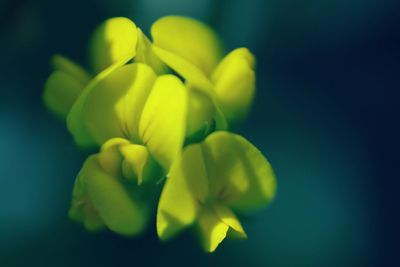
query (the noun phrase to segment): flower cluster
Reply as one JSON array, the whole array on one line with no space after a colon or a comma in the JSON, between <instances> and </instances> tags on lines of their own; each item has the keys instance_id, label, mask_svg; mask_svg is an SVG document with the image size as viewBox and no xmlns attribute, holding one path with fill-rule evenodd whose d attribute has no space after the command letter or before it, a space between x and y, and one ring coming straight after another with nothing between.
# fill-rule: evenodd
<instances>
[{"instance_id":1,"label":"flower cluster","mask_svg":"<svg viewBox=\"0 0 400 267\"><path fill-rule=\"evenodd\" d=\"M166 240L188 228L194 229L199 235L204 249L212 253L226 236L242 238L247 237L236 215L250 212L266 206L274 197L276 184L272 168L260 151L244 138L229 131L245 119L254 97L255 87L255 57L245 48L238 48L223 57L221 43L214 31L204 24L190 18L178 16L167 16L156 21L151 28L151 42L131 20L121 17L108 19L95 30L89 44L90 69L86 70L77 64L59 55L52 57L54 70L46 82L43 98L48 109L64 120L77 145L81 147L94 149L99 152L89 156L83 165L75 181L69 213L70 218L81 223L89 230L109 229L121 235L132 236L142 233L156 213L156 228L160 240Z\"/></svg>"}]
</instances>

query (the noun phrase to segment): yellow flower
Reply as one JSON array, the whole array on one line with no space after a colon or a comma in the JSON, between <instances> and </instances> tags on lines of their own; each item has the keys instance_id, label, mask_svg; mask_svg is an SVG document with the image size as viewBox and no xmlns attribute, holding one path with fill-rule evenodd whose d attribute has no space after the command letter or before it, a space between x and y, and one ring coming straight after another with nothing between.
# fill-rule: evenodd
<instances>
[{"instance_id":1,"label":"yellow flower","mask_svg":"<svg viewBox=\"0 0 400 267\"><path fill-rule=\"evenodd\" d=\"M208 252L213 252L226 236L230 232L239 237L247 237L234 212L250 212L266 206L273 199L276 189L275 176L269 163L261 153L243 137L226 132L214 132L201 143L187 146L180 159L176 160L172 166L160 197L157 215L157 232L161 240L166 240L172 237L185 228L193 225L199 232L204 249Z\"/></svg>"},{"instance_id":2,"label":"yellow flower","mask_svg":"<svg viewBox=\"0 0 400 267\"><path fill-rule=\"evenodd\" d=\"M213 252L226 236L247 237L236 215L264 207L273 199L276 189L275 177L269 162L254 146L241 136L223 131L243 120L248 112L254 96L255 87L254 56L245 48L235 49L223 58L220 41L214 31L204 24L193 19L177 16L167 16L156 21L151 28L152 43L130 19L118 17L107 20L94 31L89 46L90 71L61 56L52 57L54 71L47 80L43 97L47 107L67 123L67 127L80 147L101 148L99 153L89 156L75 181L69 217L84 224L88 230L97 230L106 227L115 232L124 235L137 235L145 229L157 199L161 178L167 177L158 205L157 216L157 232L160 239L167 240L189 226L193 226L199 234L205 251Z\"/></svg>"}]
</instances>

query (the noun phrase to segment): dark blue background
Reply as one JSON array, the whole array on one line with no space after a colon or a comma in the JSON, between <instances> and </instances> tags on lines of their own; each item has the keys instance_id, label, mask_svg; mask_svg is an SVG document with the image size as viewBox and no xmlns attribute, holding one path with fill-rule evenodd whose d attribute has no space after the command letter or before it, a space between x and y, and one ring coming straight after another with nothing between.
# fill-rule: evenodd
<instances>
[{"instance_id":1,"label":"dark blue background","mask_svg":"<svg viewBox=\"0 0 400 267\"><path fill-rule=\"evenodd\" d=\"M398 149L400 49L399 44L400 16L397 1L361 0L258 0L193 1L175 0L99 1L2 0L0 7L0 266L285 266L394 266L397 261L399 233L397 196L399 188L397 165L399 161ZM144 236L132 239L123 238L108 232L92 234L68 220L67 215L74 178L86 155L76 149L63 123L56 120L44 108L41 101L42 86L50 72L49 59L52 54L60 53L86 65L86 44L90 33L98 23L111 16L128 16L147 32L152 22L161 15L180 14L202 19L216 28L226 42L227 48L249 47L258 59L258 89L254 109L240 132L261 149L274 166L278 180L278 195L270 208L243 222L249 237L246 241L225 241L213 255L203 254L193 236L186 234L166 244L158 242L153 224Z\"/></svg>"}]
</instances>

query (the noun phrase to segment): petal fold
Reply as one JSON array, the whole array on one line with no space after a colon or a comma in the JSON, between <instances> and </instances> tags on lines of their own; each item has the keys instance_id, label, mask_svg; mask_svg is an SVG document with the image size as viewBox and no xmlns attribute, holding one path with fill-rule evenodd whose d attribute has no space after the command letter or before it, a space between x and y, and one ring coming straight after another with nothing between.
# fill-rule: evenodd
<instances>
[{"instance_id":1,"label":"petal fold","mask_svg":"<svg viewBox=\"0 0 400 267\"><path fill-rule=\"evenodd\" d=\"M153 45L153 50L156 55L167 65L177 73L181 76L189 83L194 87L199 88L197 89L202 90L208 94L213 95L213 86L209 78L205 75L203 71L199 69L196 65L180 57L169 51L159 47Z\"/></svg>"},{"instance_id":2,"label":"petal fold","mask_svg":"<svg viewBox=\"0 0 400 267\"><path fill-rule=\"evenodd\" d=\"M188 98L187 89L179 79L172 75L164 75L158 77L154 84L143 110L139 126L139 134L144 145L146 145L152 155L163 167L167 173L173 161L180 155L183 145L185 137Z\"/></svg>"},{"instance_id":3,"label":"petal fold","mask_svg":"<svg viewBox=\"0 0 400 267\"><path fill-rule=\"evenodd\" d=\"M138 133L138 129L139 119L146 101L156 77L152 69L146 65L139 63L135 63L126 65L116 70L107 77L98 83L88 95L85 102L82 113L85 124L91 136L95 139L97 144L101 144L111 138L118 137L126 138L135 141L139 140Z\"/></svg>"},{"instance_id":4,"label":"petal fold","mask_svg":"<svg viewBox=\"0 0 400 267\"><path fill-rule=\"evenodd\" d=\"M67 127L69 131L73 136L75 141L79 146L84 147L94 147L99 145L93 137L88 130L83 118L83 110L88 96L97 86L100 82L113 72L119 68L127 63L132 57L127 57L123 59L112 65L97 75L90 82L83 90L76 101L74 103L67 117Z\"/></svg>"},{"instance_id":5,"label":"petal fold","mask_svg":"<svg viewBox=\"0 0 400 267\"><path fill-rule=\"evenodd\" d=\"M187 147L183 153L183 156L175 161L168 176L162 191L158 207L157 216L157 232L160 239L165 240L172 237L185 228L191 225L196 220L201 204L206 202L208 197L208 188L207 175L204 163L202 159L202 153L200 145L192 145Z\"/></svg>"},{"instance_id":6,"label":"petal fold","mask_svg":"<svg viewBox=\"0 0 400 267\"><path fill-rule=\"evenodd\" d=\"M210 253L214 252L220 243L226 238L228 230L229 230L229 226L220 220L212 210L207 209L203 209L199 217L198 224L198 228L203 248L206 252Z\"/></svg>"},{"instance_id":7,"label":"petal fold","mask_svg":"<svg viewBox=\"0 0 400 267\"><path fill-rule=\"evenodd\" d=\"M134 60L137 62L143 63L148 65L159 75L160 75L168 73L168 69L166 65L161 61L153 51L153 47L150 41L141 30L140 28L137 28L138 34L137 50L137 54Z\"/></svg>"}]
</instances>

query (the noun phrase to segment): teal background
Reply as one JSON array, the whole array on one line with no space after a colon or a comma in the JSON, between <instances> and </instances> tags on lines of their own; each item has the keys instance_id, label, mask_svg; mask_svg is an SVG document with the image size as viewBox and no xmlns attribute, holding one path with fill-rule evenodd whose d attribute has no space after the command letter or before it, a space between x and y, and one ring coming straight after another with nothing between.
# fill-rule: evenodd
<instances>
[{"instance_id":1,"label":"teal background","mask_svg":"<svg viewBox=\"0 0 400 267\"><path fill-rule=\"evenodd\" d=\"M399 76L399 4L395 1L361 0L269 0L194 1L175 0L99 1L3 0L0 4L0 266L397 266L398 206L394 196L398 195L397 167ZM163 244L158 241L153 224L146 234L138 238L123 238L107 231L97 234L90 233L67 219L73 180L87 154L76 149L64 125L45 110L41 101L42 86L50 72L49 59L53 53L61 53L85 65L87 39L95 26L105 19L114 16L128 16L147 32L154 19L167 14L179 14L195 17L213 25L224 40L228 49L244 46L252 50L258 59L256 101L248 120L239 131L264 152L274 167L278 181L278 193L274 203L267 209L242 221L249 237L246 241L225 241L213 255L203 253L193 236L185 234L170 242Z\"/></svg>"}]
</instances>

